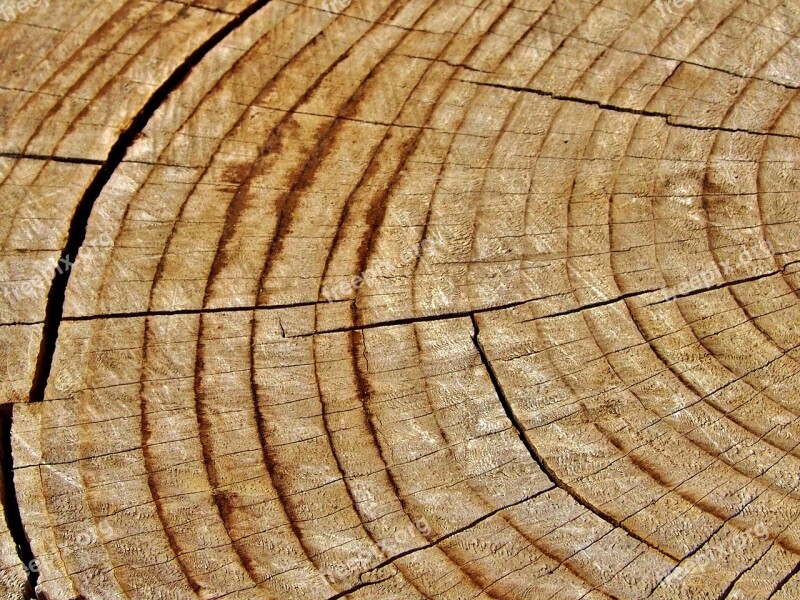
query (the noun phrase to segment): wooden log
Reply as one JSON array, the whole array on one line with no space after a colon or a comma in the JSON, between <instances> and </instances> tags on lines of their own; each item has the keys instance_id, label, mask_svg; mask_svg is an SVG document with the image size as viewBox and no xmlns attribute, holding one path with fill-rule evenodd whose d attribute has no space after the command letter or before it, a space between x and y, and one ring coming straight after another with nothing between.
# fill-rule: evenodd
<instances>
[{"instance_id":1,"label":"wooden log","mask_svg":"<svg viewBox=\"0 0 800 600\"><path fill-rule=\"evenodd\" d=\"M800 366L798 118L800 2L506 0L491 2L355 0L23 2L0 27L0 44L11 58L0 67L2 233L0 321L0 437L4 519L0 526L0 598L181 598L564 598L793 598L800 594L800 429Z\"/></svg>"}]
</instances>

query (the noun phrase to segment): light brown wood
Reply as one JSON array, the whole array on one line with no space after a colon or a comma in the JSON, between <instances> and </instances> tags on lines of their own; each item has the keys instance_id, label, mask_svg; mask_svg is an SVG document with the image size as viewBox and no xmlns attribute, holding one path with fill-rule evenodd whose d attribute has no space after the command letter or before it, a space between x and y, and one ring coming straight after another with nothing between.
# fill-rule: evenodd
<instances>
[{"instance_id":1,"label":"light brown wood","mask_svg":"<svg viewBox=\"0 0 800 600\"><path fill-rule=\"evenodd\" d=\"M24 1L0 27L0 115L0 234L0 461L4 466L0 542L0 599L222 598L765 599L786 600L800 596L800 366L798 118L800 1L626 0L400 1Z\"/></svg>"}]
</instances>

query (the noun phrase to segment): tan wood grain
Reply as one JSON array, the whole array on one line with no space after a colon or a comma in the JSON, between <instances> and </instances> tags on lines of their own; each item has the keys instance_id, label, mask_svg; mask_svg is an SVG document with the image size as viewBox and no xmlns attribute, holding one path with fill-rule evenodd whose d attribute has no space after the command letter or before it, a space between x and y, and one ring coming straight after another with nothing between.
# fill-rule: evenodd
<instances>
[{"instance_id":1,"label":"tan wood grain","mask_svg":"<svg viewBox=\"0 0 800 600\"><path fill-rule=\"evenodd\" d=\"M0 597L61 599L242 598L744 599L787 600L800 594L800 316L798 300L800 5L796 0L599 0L236 1L49 1L0 24L0 112L5 126L0 133L0 349L0 429L4 519L0 526ZM66 253L70 269L55 272Z\"/></svg>"}]
</instances>

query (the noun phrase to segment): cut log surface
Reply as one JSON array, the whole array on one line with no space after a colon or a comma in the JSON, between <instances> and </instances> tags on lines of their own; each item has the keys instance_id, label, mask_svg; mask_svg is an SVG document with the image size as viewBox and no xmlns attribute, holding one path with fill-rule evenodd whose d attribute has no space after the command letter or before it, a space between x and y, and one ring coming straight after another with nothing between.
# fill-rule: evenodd
<instances>
[{"instance_id":1,"label":"cut log surface","mask_svg":"<svg viewBox=\"0 0 800 600\"><path fill-rule=\"evenodd\" d=\"M0 6L0 375L0 600L255 599L800 599L800 57L800 0L234 0L10 0Z\"/></svg>"}]
</instances>

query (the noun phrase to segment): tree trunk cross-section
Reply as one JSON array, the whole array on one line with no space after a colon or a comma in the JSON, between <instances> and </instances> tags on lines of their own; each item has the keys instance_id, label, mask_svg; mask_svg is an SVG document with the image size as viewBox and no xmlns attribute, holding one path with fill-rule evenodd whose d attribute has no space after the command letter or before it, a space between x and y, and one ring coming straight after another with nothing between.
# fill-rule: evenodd
<instances>
[{"instance_id":1,"label":"tree trunk cross-section","mask_svg":"<svg viewBox=\"0 0 800 600\"><path fill-rule=\"evenodd\" d=\"M379 599L799 599L800 584L800 0L8 0L0 5L0 470L0 600Z\"/></svg>"}]
</instances>

